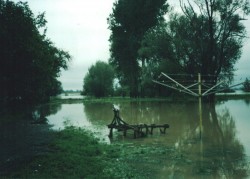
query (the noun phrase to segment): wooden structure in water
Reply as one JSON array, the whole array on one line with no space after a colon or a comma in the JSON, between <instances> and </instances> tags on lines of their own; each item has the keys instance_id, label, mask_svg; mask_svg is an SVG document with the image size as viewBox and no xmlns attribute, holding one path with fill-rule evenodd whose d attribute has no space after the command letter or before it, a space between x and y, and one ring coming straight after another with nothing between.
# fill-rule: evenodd
<instances>
[{"instance_id":1,"label":"wooden structure in water","mask_svg":"<svg viewBox=\"0 0 250 179\"><path fill-rule=\"evenodd\" d=\"M114 112L114 118L111 123L111 124L108 125L108 127L110 130L109 137L112 138L113 136L113 129L117 129L119 131L123 131L123 135L126 136L128 130L132 130L134 133L134 138L145 136L149 134L153 135L153 131L155 128L159 128L161 133L164 134L166 133L166 129L170 127L169 126L168 124L158 125L154 124L148 125L147 124L131 125L122 120L119 115L119 110L114 108L113 110Z\"/></svg>"}]
</instances>

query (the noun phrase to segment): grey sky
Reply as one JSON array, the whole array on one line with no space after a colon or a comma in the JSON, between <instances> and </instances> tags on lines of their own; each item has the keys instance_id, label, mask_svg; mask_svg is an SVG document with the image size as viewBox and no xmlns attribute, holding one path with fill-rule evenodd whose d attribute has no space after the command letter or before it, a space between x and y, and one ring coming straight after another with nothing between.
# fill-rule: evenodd
<instances>
[{"instance_id":1,"label":"grey sky","mask_svg":"<svg viewBox=\"0 0 250 179\"><path fill-rule=\"evenodd\" d=\"M46 20L48 21L47 28L48 26L47 36L54 42L57 47L67 51L71 54L73 58L69 65L69 70L62 72L59 79L62 83L64 89L67 90L71 89L76 90L82 90L83 78L87 72L89 67L97 61L97 60L108 61L110 53L109 52L109 40L110 32L108 29L107 19L112 10L113 3L116 0L26 0L36 16L40 12L46 12ZM236 79L241 78L250 77L250 39L245 40L242 57L236 65L237 72L236 73ZM250 19L245 22L248 32L248 36L250 36ZM170 4L176 4L177 0L168 0ZM18 0L14 0L16 3Z\"/></svg>"},{"instance_id":2,"label":"grey sky","mask_svg":"<svg viewBox=\"0 0 250 179\"><path fill-rule=\"evenodd\" d=\"M111 32L108 29L107 19L111 11L114 0L26 0L34 14L36 15L40 12L44 12L46 13L45 17L48 22L47 25L47 36L57 47L69 52L73 56L72 60L69 64L69 69L66 71L62 71L61 76L59 79L62 83L64 89L67 90L71 89L75 90L77 89L82 90L83 78L87 72L89 67L97 61L97 60L108 61L109 55L109 44L108 40ZM14 0L14 2L18 2L20 0Z\"/></svg>"}]
</instances>

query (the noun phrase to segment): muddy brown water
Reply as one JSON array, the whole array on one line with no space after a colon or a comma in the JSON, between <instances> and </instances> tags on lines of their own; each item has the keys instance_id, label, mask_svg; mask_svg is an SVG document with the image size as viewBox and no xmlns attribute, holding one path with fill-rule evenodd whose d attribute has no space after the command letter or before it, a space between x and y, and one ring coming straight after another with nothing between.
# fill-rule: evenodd
<instances>
[{"instance_id":1,"label":"muddy brown water","mask_svg":"<svg viewBox=\"0 0 250 179\"><path fill-rule=\"evenodd\" d=\"M150 169L155 170L157 178L236 178L250 178L250 106L249 101L239 100L231 100L227 101L218 102L214 105L203 104L202 119L200 123L200 116L197 103L157 102L127 102L105 103L92 103L88 102L82 103L60 104L52 104L38 110L43 112L48 120L48 128L55 130L61 130L68 125L72 125L90 130L103 142L110 144L128 144L134 147L149 146L154 149L160 146L163 148L171 148L180 153L178 161L183 157L183 162L178 162L174 160L166 160L162 159L160 163L152 162L148 164ZM166 134L160 134L159 130L154 130L154 134L146 137L134 139L132 132L127 134L125 138L121 132L115 131L112 139L108 139L109 130L106 126L113 120L113 112L112 110L114 106L120 109L120 115L123 120L130 124L138 124L142 123L149 124L167 124L171 125ZM7 135L7 129L4 134ZM16 144L12 144L12 148Z\"/></svg>"}]
</instances>

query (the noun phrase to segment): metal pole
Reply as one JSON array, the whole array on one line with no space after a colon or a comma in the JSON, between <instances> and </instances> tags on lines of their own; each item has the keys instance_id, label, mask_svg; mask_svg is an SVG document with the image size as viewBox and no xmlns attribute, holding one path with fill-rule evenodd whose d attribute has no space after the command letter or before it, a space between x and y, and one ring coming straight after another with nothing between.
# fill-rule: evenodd
<instances>
[{"instance_id":1,"label":"metal pole","mask_svg":"<svg viewBox=\"0 0 250 179\"><path fill-rule=\"evenodd\" d=\"M215 85L202 94L202 96L204 96L209 92L218 86L223 83L223 81L221 82L216 85Z\"/></svg>"},{"instance_id":2,"label":"metal pole","mask_svg":"<svg viewBox=\"0 0 250 179\"><path fill-rule=\"evenodd\" d=\"M165 86L172 89L177 90L180 92L186 93L190 95L191 95L195 96L193 94L185 90L179 89L174 87L160 82L153 80L152 79L153 82L159 84L163 86ZM196 95L197 97L197 94Z\"/></svg>"},{"instance_id":3,"label":"metal pole","mask_svg":"<svg viewBox=\"0 0 250 179\"><path fill-rule=\"evenodd\" d=\"M202 139L202 99L200 98L202 98L201 83L201 75L202 74L198 73L198 89L199 95L198 93L199 103L199 110L200 124L200 139Z\"/></svg>"},{"instance_id":4,"label":"metal pole","mask_svg":"<svg viewBox=\"0 0 250 179\"><path fill-rule=\"evenodd\" d=\"M199 108L200 124L200 158L201 156L200 160L201 168L203 168L203 143L202 134L203 130L202 121L202 93L201 86L202 84L201 79L201 75L202 74L198 73L198 89L199 95L198 93L199 98L198 96L199 100Z\"/></svg>"},{"instance_id":5,"label":"metal pole","mask_svg":"<svg viewBox=\"0 0 250 179\"><path fill-rule=\"evenodd\" d=\"M164 73L162 71L161 74L169 79L178 85L186 91L193 95L193 96L197 96L197 94L192 91L179 83Z\"/></svg>"}]
</instances>

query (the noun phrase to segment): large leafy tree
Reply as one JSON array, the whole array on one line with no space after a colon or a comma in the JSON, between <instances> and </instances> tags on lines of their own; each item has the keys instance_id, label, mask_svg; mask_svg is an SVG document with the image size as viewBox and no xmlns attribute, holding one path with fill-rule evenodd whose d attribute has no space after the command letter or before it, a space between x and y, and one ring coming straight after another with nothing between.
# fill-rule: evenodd
<instances>
[{"instance_id":1,"label":"large leafy tree","mask_svg":"<svg viewBox=\"0 0 250 179\"><path fill-rule=\"evenodd\" d=\"M164 25L165 31L157 30L163 28L154 29L149 37L144 37L144 47L141 51L143 52L142 55L146 54L148 59L152 59L153 55L165 60L172 61L166 65L170 66L176 64L180 66L180 71L189 74L194 74L201 73L204 81L211 82L211 86L217 83L218 79L222 77L231 80L234 72L234 65L241 55L241 52L243 41L246 36L245 28L242 22L244 19L243 17L249 13L249 1L245 0L202 0L186 1L186 4L181 0L180 3L183 13L171 14L167 25ZM168 39L168 44L163 48L166 50L162 50L162 46L160 46L162 39ZM151 44L160 44L155 46ZM150 43L151 40L155 43Z\"/></svg>"},{"instance_id":2,"label":"large leafy tree","mask_svg":"<svg viewBox=\"0 0 250 179\"><path fill-rule=\"evenodd\" d=\"M166 91L166 89L161 90L160 86L153 83L151 81L157 79L160 73L163 72L170 74L174 74L183 73L184 71L183 67L180 60L176 58L176 54L173 43L174 41L169 30L169 25L165 22L157 25L157 26L150 29L146 32L141 43L141 47L138 52L140 57L144 59L145 62L142 68L143 73L142 78L142 88L147 90L148 92L145 92L145 95L148 95L149 90L152 95L163 95L162 91Z\"/></svg>"},{"instance_id":3,"label":"large leafy tree","mask_svg":"<svg viewBox=\"0 0 250 179\"><path fill-rule=\"evenodd\" d=\"M166 12L168 7L165 0L117 0L114 4L113 11L108 19L109 27L111 30L111 34L110 39L111 45L110 49L111 53L110 63L115 67L119 79L122 86L129 86L130 96L133 97L137 97L138 95L141 71L141 65L144 61L138 57L138 50L140 47L141 41L146 31L150 28L154 26L164 19L163 16Z\"/></svg>"},{"instance_id":4,"label":"large leafy tree","mask_svg":"<svg viewBox=\"0 0 250 179\"><path fill-rule=\"evenodd\" d=\"M87 74L85 75L84 80L83 90L85 94L97 97L103 97L107 96L112 95L113 91L114 73L113 67L104 62L100 61L99 61L94 65L92 65L89 69Z\"/></svg>"},{"instance_id":5,"label":"large leafy tree","mask_svg":"<svg viewBox=\"0 0 250 179\"><path fill-rule=\"evenodd\" d=\"M0 77L0 82L1 86L0 91L0 104L16 102L24 104L36 104L48 100L50 96L58 94L61 89L61 83L56 79L60 74L61 69L67 69L67 61L70 60L70 55L66 52L54 46L54 45L46 36L46 21L43 13L35 17L27 3L23 3L21 2L15 3L11 1L0 0Z\"/></svg>"},{"instance_id":6,"label":"large leafy tree","mask_svg":"<svg viewBox=\"0 0 250 179\"><path fill-rule=\"evenodd\" d=\"M243 40L246 36L245 28L242 22L244 19L244 15L248 15L250 11L249 0L200 0L194 1L195 5L186 5L181 1L181 6L184 13L184 17L182 16L176 19L179 23L181 19L186 25L189 31L183 32L183 25L177 25L173 25L173 31L180 31L180 26L182 29L182 37L186 41L191 42L192 50L189 50L187 54L198 53L196 61L191 61L191 58L187 59L193 63L190 63L198 67L194 71L199 72L205 76L209 74L215 76L215 83L220 73L232 74L234 70L234 64L240 57ZM195 48L197 49L195 53Z\"/></svg>"}]
</instances>

